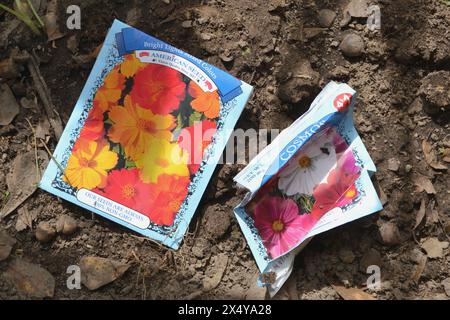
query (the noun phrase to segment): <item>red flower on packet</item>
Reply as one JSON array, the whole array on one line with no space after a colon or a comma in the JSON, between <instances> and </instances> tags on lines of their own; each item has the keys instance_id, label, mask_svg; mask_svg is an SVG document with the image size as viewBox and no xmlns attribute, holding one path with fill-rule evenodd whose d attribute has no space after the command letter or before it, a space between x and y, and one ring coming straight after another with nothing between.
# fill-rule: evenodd
<instances>
[{"instance_id":1,"label":"red flower on packet","mask_svg":"<svg viewBox=\"0 0 450 320\"><path fill-rule=\"evenodd\" d=\"M190 183L190 177L183 177L172 175L163 174L158 177L157 183L153 184L147 197L147 209L143 213L149 217L153 222L159 225L169 226L173 225L176 216L188 192L188 187Z\"/></svg>"},{"instance_id":2,"label":"red flower on packet","mask_svg":"<svg viewBox=\"0 0 450 320\"><path fill-rule=\"evenodd\" d=\"M137 211L141 213L146 209L146 202L151 191L153 185L142 182L139 178L139 171L136 169L126 170L128 169L123 169L119 170L115 170L110 172L108 176L105 188L102 190L97 189L93 191L118 203Z\"/></svg>"},{"instance_id":3,"label":"red flower on packet","mask_svg":"<svg viewBox=\"0 0 450 320\"><path fill-rule=\"evenodd\" d=\"M166 115L178 109L181 101L185 99L186 84L182 80L181 74L176 70L156 64L149 64L144 68L135 74L133 88L131 91L131 96L133 100L142 107L149 109L155 114Z\"/></svg>"}]
</instances>

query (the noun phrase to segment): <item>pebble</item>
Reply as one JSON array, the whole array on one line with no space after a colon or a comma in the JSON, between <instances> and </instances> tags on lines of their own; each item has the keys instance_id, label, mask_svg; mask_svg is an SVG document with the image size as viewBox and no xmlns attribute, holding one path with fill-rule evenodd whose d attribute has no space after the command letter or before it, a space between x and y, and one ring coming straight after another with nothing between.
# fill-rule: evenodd
<instances>
[{"instance_id":1,"label":"pebble","mask_svg":"<svg viewBox=\"0 0 450 320\"><path fill-rule=\"evenodd\" d=\"M398 228L397 225L392 222L383 222L379 228L380 235L383 243L389 246L394 246L400 243L401 241L400 233Z\"/></svg>"},{"instance_id":2,"label":"pebble","mask_svg":"<svg viewBox=\"0 0 450 320\"><path fill-rule=\"evenodd\" d=\"M316 94L319 90L320 74L312 68L310 61L303 59L295 62L290 66L290 70L295 77L293 77L286 81L280 84L277 94L282 101L293 104L299 104L304 101L309 99Z\"/></svg>"},{"instance_id":3,"label":"pebble","mask_svg":"<svg viewBox=\"0 0 450 320\"><path fill-rule=\"evenodd\" d=\"M322 9L324 10L320 10L318 17L319 23L322 27L329 28L333 23L336 17L336 13L333 11L329 9Z\"/></svg>"},{"instance_id":4,"label":"pebble","mask_svg":"<svg viewBox=\"0 0 450 320\"><path fill-rule=\"evenodd\" d=\"M450 90L450 72L442 70L441 71L433 72L429 74L422 80L420 90L419 88L419 93L425 102L424 109L428 114L433 115L446 111L450 109L450 96L448 93Z\"/></svg>"},{"instance_id":5,"label":"pebble","mask_svg":"<svg viewBox=\"0 0 450 320\"><path fill-rule=\"evenodd\" d=\"M120 277L129 269L130 265L120 262L104 258L90 256L88 257L83 257L81 260L79 265L81 270L81 283L85 286L90 290L95 290L105 285L114 281Z\"/></svg>"},{"instance_id":6,"label":"pebble","mask_svg":"<svg viewBox=\"0 0 450 320\"><path fill-rule=\"evenodd\" d=\"M392 158L388 160L388 168L390 171L397 172L399 170L400 166L400 162L399 160L395 158Z\"/></svg>"},{"instance_id":7,"label":"pebble","mask_svg":"<svg viewBox=\"0 0 450 320\"><path fill-rule=\"evenodd\" d=\"M58 220L56 226L56 231L65 235L71 235L75 233L78 227L78 225L77 221L73 218L67 215L62 215Z\"/></svg>"},{"instance_id":8,"label":"pebble","mask_svg":"<svg viewBox=\"0 0 450 320\"><path fill-rule=\"evenodd\" d=\"M359 35L351 33L351 34L346 35L342 41L339 47L345 56L350 57L358 57L363 53L365 45L363 40Z\"/></svg>"},{"instance_id":9,"label":"pebble","mask_svg":"<svg viewBox=\"0 0 450 320\"><path fill-rule=\"evenodd\" d=\"M38 241L42 243L47 243L52 240L55 236L56 235L56 231L54 227L52 226L47 222L40 222L36 229L35 236Z\"/></svg>"},{"instance_id":10,"label":"pebble","mask_svg":"<svg viewBox=\"0 0 450 320\"><path fill-rule=\"evenodd\" d=\"M188 20L184 21L183 21L181 25L182 27L188 29L186 28L191 28L192 26L192 21Z\"/></svg>"}]
</instances>

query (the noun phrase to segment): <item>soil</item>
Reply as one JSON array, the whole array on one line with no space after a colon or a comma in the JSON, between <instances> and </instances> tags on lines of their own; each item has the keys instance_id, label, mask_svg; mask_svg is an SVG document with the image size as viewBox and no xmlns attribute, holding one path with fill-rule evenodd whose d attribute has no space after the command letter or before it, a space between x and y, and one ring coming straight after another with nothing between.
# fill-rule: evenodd
<instances>
[{"instance_id":1,"label":"soil","mask_svg":"<svg viewBox=\"0 0 450 320\"><path fill-rule=\"evenodd\" d=\"M450 257L448 246L433 256L423 248L423 241L434 237L440 243L449 241L450 222L449 179L446 169L432 167L430 157L442 163L450 148L449 107L448 83L439 83L450 71L450 6L439 0L387 0L369 1L381 7L381 30L370 31L364 18L353 18L348 25L341 26L347 1L331 0L255 0L85 1L59 1L60 28L67 36L52 42L34 35L21 24L7 36L1 27L0 60L8 58L15 47L36 53L40 60L40 69L58 113L65 125L92 67L94 60L74 59L73 55L85 57L101 44L113 19L117 18L230 72L255 87L255 93L242 115L238 129L284 129L304 112L315 95L330 80L346 82L358 91L355 119L359 131L379 170L375 178L385 207L382 212L318 236L297 256L291 280L274 299L341 299L333 284L362 288L378 299L450 299L445 290L450 278ZM254 290L257 267L232 212L245 193L233 184L232 179L244 165L220 165L203 198L180 250L168 250L121 227L42 191L38 190L20 206L36 216L32 229L16 231L17 211L0 222L0 233L3 228L16 242L9 257L0 263L0 299L27 298L2 275L17 257L41 266L56 278L53 299L244 299ZM0 127L0 194L2 198L8 193L6 177L17 155L34 149L33 135L26 118L36 127L43 115L43 107L27 69L21 66L20 76L7 80L17 100L23 102L20 112L10 126ZM115 281L97 290L69 290L66 285L68 266L77 264L84 256L95 256L128 263L132 266ZM60 235L43 245L35 239L35 229L40 222L55 223L64 214L77 220L79 227L73 235ZM360 36L365 44L362 55L347 58L338 46L349 32ZM79 3L82 9L82 30L67 31L65 7ZM375 263L381 267L382 288L374 291L365 289L367 278L366 267ZM320 9L330 9L338 15L329 28L321 28L319 14ZM0 24L7 25L14 19L0 11ZM428 141L434 154L423 154L423 140ZM25 109L23 97L38 103ZM52 151L57 140L52 135L47 144ZM224 273L216 284L217 273ZM292 77L297 72L307 77ZM34 163L30 163L31 173L35 170Z\"/></svg>"}]
</instances>

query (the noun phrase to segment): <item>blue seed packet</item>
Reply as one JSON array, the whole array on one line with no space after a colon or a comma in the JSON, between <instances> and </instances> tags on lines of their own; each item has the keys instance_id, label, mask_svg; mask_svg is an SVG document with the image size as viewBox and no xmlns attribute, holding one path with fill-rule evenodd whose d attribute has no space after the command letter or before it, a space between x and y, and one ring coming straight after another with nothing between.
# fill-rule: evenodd
<instances>
[{"instance_id":1,"label":"blue seed packet","mask_svg":"<svg viewBox=\"0 0 450 320\"><path fill-rule=\"evenodd\" d=\"M381 210L382 206L370 178L376 168L354 126L353 113L357 93L347 85L330 82L314 101L308 111L280 134L274 141L252 160L248 166L234 178L237 183L249 191L242 203L235 210L235 215L247 240L261 272L260 284L268 286L270 294L274 295L290 275L295 256L309 241L315 235Z\"/></svg>"},{"instance_id":2,"label":"blue seed packet","mask_svg":"<svg viewBox=\"0 0 450 320\"><path fill-rule=\"evenodd\" d=\"M170 45L123 23L115 20L105 40L96 62L55 151L54 156L45 173L40 184L41 188L57 196L122 225L136 232L176 249L180 244L230 136L252 92L252 87L225 72Z\"/></svg>"}]
</instances>

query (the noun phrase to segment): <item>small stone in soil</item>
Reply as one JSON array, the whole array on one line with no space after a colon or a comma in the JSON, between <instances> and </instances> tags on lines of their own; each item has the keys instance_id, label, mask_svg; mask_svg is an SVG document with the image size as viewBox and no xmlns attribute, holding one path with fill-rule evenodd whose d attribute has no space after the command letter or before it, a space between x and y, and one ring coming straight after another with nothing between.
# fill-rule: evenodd
<instances>
[{"instance_id":1,"label":"small stone in soil","mask_svg":"<svg viewBox=\"0 0 450 320\"><path fill-rule=\"evenodd\" d=\"M425 103L424 106L424 110L429 114L433 115L437 114L442 111L446 111L450 109L450 72L442 70L441 71L433 72L429 74L422 80L420 89L419 90L419 94L423 99Z\"/></svg>"},{"instance_id":2,"label":"small stone in soil","mask_svg":"<svg viewBox=\"0 0 450 320\"><path fill-rule=\"evenodd\" d=\"M400 166L400 162L399 160L395 158L392 158L388 160L388 168L390 171L397 172L399 170Z\"/></svg>"},{"instance_id":3,"label":"small stone in soil","mask_svg":"<svg viewBox=\"0 0 450 320\"><path fill-rule=\"evenodd\" d=\"M56 224L56 229L58 233L61 233L65 235L71 235L75 233L78 227L77 221L73 218L67 215L62 215L58 220Z\"/></svg>"},{"instance_id":4,"label":"small stone in soil","mask_svg":"<svg viewBox=\"0 0 450 320\"><path fill-rule=\"evenodd\" d=\"M292 73L292 77L286 81L281 83L278 90L278 95L280 99L287 103L298 104L306 99L310 99L319 90L320 74L312 69L310 62L307 60L302 59L291 66L289 71Z\"/></svg>"},{"instance_id":5,"label":"small stone in soil","mask_svg":"<svg viewBox=\"0 0 450 320\"><path fill-rule=\"evenodd\" d=\"M38 241L42 243L47 243L51 241L55 236L56 235L56 231L54 227L52 226L47 222L40 222L36 229L35 236Z\"/></svg>"},{"instance_id":6,"label":"small stone in soil","mask_svg":"<svg viewBox=\"0 0 450 320\"><path fill-rule=\"evenodd\" d=\"M91 257L83 257L81 260L79 265L81 270L81 280L82 284L90 290L95 290L101 287L114 281L120 277L129 269L130 265L116 261L104 258L89 256Z\"/></svg>"},{"instance_id":7,"label":"small stone in soil","mask_svg":"<svg viewBox=\"0 0 450 320\"><path fill-rule=\"evenodd\" d=\"M329 9L322 9L324 10L320 10L318 17L319 23L322 27L329 28L333 23L336 17L336 13L333 11Z\"/></svg>"},{"instance_id":8,"label":"small stone in soil","mask_svg":"<svg viewBox=\"0 0 450 320\"><path fill-rule=\"evenodd\" d=\"M6 260L9 256L12 250L12 249L16 242L16 240L8 235L5 231L0 229L0 262Z\"/></svg>"},{"instance_id":9,"label":"small stone in soil","mask_svg":"<svg viewBox=\"0 0 450 320\"><path fill-rule=\"evenodd\" d=\"M401 241L400 233L398 228L397 225L392 222L383 222L379 228L380 235L383 243L389 246L393 246L399 244Z\"/></svg>"},{"instance_id":10,"label":"small stone in soil","mask_svg":"<svg viewBox=\"0 0 450 320\"><path fill-rule=\"evenodd\" d=\"M365 45L363 40L360 36L353 33L346 35L342 41L339 47L345 56L350 57L358 57L363 53Z\"/></svg>"}]
</instances>

